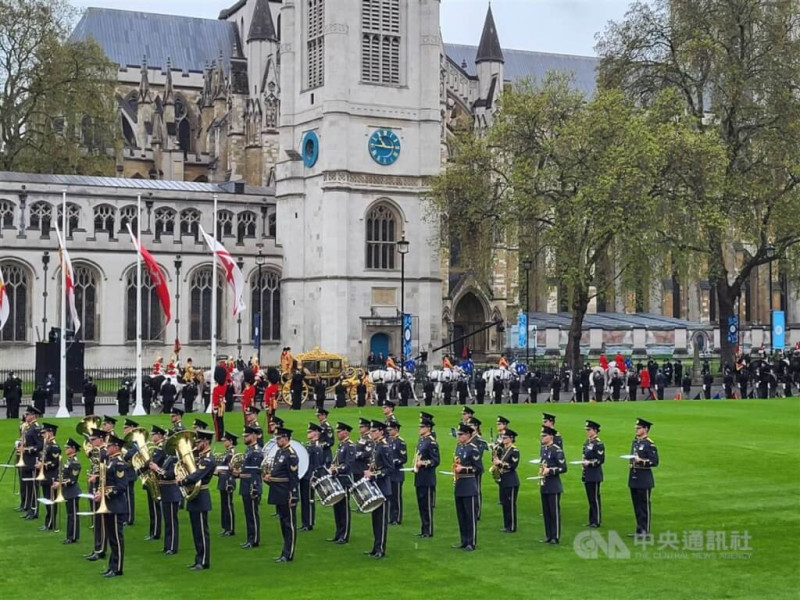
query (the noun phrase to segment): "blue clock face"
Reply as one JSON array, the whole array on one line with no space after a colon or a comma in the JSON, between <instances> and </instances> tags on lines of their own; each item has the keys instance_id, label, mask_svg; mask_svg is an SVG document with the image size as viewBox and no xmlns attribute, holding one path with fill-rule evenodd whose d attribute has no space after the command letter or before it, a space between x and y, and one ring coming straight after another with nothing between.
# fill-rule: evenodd
<instances>
[{"instance_id":1,"label":"blue clock face","mask_svg":"<svg viewBox=\"0 0 800 600\"><path fill-rule=\"evenodd\" d=\"M393 164L399 158L401 149L401 144L397 135L391 129L379 129L374 132L369 139L368 148L371 156L375 162L384 166Z\"/></svg>"},{"instance_id":2,"label":"blue clock face","mask_svg":"<svg viewBox=\"0 0 800 600\"><path fill-rule=\"evenodd\" d=\"M314 131L309 131L304 136L301 145L301 155L305 166L309 168L314 166L317 161L319 154L319 141L318 137Z\"/></svg>"}]
</instances>

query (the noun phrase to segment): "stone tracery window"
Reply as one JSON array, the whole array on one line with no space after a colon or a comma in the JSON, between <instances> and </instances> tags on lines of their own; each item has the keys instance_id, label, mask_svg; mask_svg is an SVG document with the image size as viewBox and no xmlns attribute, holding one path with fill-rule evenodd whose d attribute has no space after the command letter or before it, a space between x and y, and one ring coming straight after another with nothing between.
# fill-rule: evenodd
<instances>
[{"instance_id":1,"label":"stone tracery window","mask_svg":"<svg viewBox=\"0 0 800 600\"><path fill-rule=\"evenodd\" d=\"M176 211L167 207L160 207L155 212L155 238L158 242L163 235L174 236L175 228Z\"/></svg>"},{"instance_id":2,"label":"stone tracery window","mask_svg":"<svg viewBox=\"0 0 800 600\"><path fill-rule=\"evenodd\" d=\"M7 262L0 264L0 271L3 277L6 296L9 303L9 316L4 326L0 332L0 342L23 342L27 341L30 289L30 275L27 268L17 262Z\"/></svg>"},{"instance_id":3,"label":"stone tracery window","mask_svg":"<svg viewBox=\"0 0 800 600\"><path fill-rule=\"evenodd\" d=\"M0 200L0 227L5 228L13 228L14 224L14 220L15 204L8 200Z\"/></svg>"},{"instance_id":4,"label":"stone tracery window","mask_svg":"<svg viewBox=\"0 0 800 600\"><path fill-rule=\"evenodd\" d=\"M366 217L366 269L372 269L391 270L395 269L396 261L397 224L399 219L394 210L387 203L380 203L372 208Z\"/></svg>"},{"instance_id":5,"label":"stone tracery window","mask_svg":"<svg viewBox=\"0 0 800 600\"><path fill-rule=\"evenodd\" d=\"M163 337L163 312L151 278L147 270L142 268L142 337L143 341L160 341ZM136 326L137 320L136 311L137 269L133 268L128 271L126 282L126 300L127 304L126 335L126 341L136 341Z\"/></svg>"},{"instance_id":6,"label":"stone tracery window","mask_svg":"<svg viewBox=\"0 0 800 600\"><path fill-rule=\"evenodd\" d=\"M94 212L94 217L95 237L100 231L109 233L109 238L113 238L114 234L115 216L116 211L114 207L106 204L95 207Z\"/></svg>"},{"instance_id":7,"label":"stone tracery window","mask_svg":"<svg viewBox=\"0 0 800 600\"><path fill-rule=\"evenodd\" d=\"M246 238L256 238L256 227L257 223L256 214L250 211L245 211L237 215L237 244L243 244Z\"/></svg>"},{"instance_id":8,"label":"stone tracery window","mask_svg":"<svg viewBox=\"0 0 800 600\"><path fill-rule=\"evenodd\" d=\"M53 211L52 207L49 203L42 201L38 201L30 206L28 230L36 230L40 232L43 238L49 236L51 225Z\"/></svg>"},{"instance_id":9,"label":"stone tracery window","mask_svg":"<svg viewBox=\"0 0 800 600\"><path fill-rule=\"evenodd\" d=\"M280 316L280 274L273 271L262 271L261 278L261 289L259 294L259 277L257 272L253 275L251 283L251 303L253 314L258 314L260 306L261 324L261 341L280 341L281 337ZM255 318L251 326L251 338L255 338Z\"/></svg>"},{"instance_id":10,"label":"stone tracery window","mask_svg":"<svg viewBox=\"0 0 800 600\"><path fill-rule=\"evenodd\" d=\"M197 269L191 277L190 288L190 341L205 341L211 339L211 311L213 283L211 265ZM216 287L217 299L217 339L221 339L221 316L224 310L222 304L223 296L221 292L222 288L219 278L219 269L218 271L218 283Z\"/></svg>"},{"instance_id":11,"label":"stone tracery window","mask_svg":"<svg viewBox=\"0 0 800 600\"><path fill-rule=\"evenodd\" d=\"M187 209L182 211L180 217L180 232L181 236L190 235L194 237L195 241L199 241L199 225L201 217L200 212L195 209Z\"/></svg>"}]
</instances>

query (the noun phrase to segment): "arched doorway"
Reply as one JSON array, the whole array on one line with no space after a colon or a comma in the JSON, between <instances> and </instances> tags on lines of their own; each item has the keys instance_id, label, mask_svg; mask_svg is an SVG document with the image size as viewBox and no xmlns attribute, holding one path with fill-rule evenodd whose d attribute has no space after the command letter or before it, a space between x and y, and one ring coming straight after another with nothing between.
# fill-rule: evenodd
<instances>
[{"instance_id":1,"label":"arched doorway","mask_svg":"<svg viewBox=\"0 0 800 600\"><path fill-rule=\"evenodd\" d=\"M370 350L376 357L381 353L385 359L388 355L390 350L390 340L388 335L384 333L376 333L371 337L370 344Z\"/></svg>"},{"instance_id":2,"label":"arched doorway","mask_svg":"<svg viewBox=\"0 0 800 600\"><path fill-rule=\"evenodd\" d=\"M453 338L457 339L484 327L488 319L482 304L475 294L469 292L462 297L457 304L454 315ZM467 339L456 343L453 349L456 357L461 358L465 344L469 345L475 355L479 356L485 354L487 350L487 331L484 331Z\"/></svg>"}]
</instances>

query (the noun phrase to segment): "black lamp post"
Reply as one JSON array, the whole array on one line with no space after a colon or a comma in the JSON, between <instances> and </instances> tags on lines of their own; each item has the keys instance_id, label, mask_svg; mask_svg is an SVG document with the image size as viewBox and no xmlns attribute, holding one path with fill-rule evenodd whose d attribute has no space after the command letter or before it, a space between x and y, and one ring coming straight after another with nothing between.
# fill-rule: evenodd
<instances>
[{"instance_id":1,"label":"black lamp post","mask_svg":"<svg viewBox=\"0 0 800 600\"><path fill-rule=\"evenodd\" d=\"M258 302L256 322L257 331L256 344L257 357L259 366L261 365L261 343L263 332L262 312L263 306L262 268L265 262L266 261L261 248L264 244L258 244L259 248L257 256L255 260L258 268Z\"/></svg>"},{"instance_id":2,"label":"black lamp post","mask_svg":"<svg viewBox=\"0 0 800 600\"><path fill-rule=\"evenodd\" d=\"M177 342L180 338L180 277L182 265L182 260L181 255L175 255L174 264L176 279L176 302L175 315L176 337Z\"/></svg>"},{"instance_id":3,"label":"black lamp post","mask_svg":"<svg viewBox=\"0 0 800 600\"><path fill-rule=\"evenodd\" d=\"M242 346L241 331L241 311L237 317L238 334L237 341L237 355L239 360L241 360L241 350ZM244 266L244 261L242 257L237 258L237 265L240 271L242 271Z\"/></svg>"},{"instance_id":4,"label":"black lamp post","mask_svg":"<svg viewBox=\"0 0 800 600\"><path fill-rule=\"evenodd\" d=\"M773 318L773 274L772 265L775 254L775 249L774 245L770 243L766 248L766 255L769 260L769 312L770 334L770 349L773 354L775 350L774 345L774 333L773 329L774 325Z\"/></svg>"},{"instance_id":5,"label":"black lamp post","mask_svg":"<svg viewBox=\"0 0 800 600\"><path fill-rule=\"evenodd\" d=\"M526 354L526 366L529 367L529 346L530 348L529 339L530 325L528 321L529 310L530 300L529 302L530 284L530 277L529 277L532 264L530 257L526 257L523 261L522 264L526 274L526 283L525 306L525 314L526 316L525 323L528 330L525 337L526 341L525 356ZM535 358L535 344L534 346L534 360Z\"/></svg>"},{"instance_id":6,"label":"black lamp post","mask_svg":"<svg viewBox=\"0 0 800 600\"><path fill-rule=\"evenodd\" d=\"M404 305L405 296L404 292L405 274L405 256L409 251L410 243L404 236L397 243L397 250L401 257L401 296L400 300L401 304L401 318L400 322L401 336L401 381L404 380L405 346L404 327L405 312Z\"/></svg>"},{"instance_id":7,"label":"black lamp post","mask_svg":"<svg viewBox=\"0 0 800 600\"><path fill-rule=\"evenodd\" d=\"M49 251L45 251L42 256L42 260L44 281L43 302L43 328L42 335L47 337L47 300L48 296L47 285L47 273L50 260Z\"/></svg>"}]
</instances>

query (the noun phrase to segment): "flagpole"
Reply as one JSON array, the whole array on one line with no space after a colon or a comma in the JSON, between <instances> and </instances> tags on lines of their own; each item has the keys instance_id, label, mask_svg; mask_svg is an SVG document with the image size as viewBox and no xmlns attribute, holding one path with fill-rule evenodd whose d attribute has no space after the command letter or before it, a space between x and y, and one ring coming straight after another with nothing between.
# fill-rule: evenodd
<instances>
[{"instance_id":1,"label":"flagpole","mask_svg":"<svg viewBox=\"0 0 800 600\"><path fill-rule=\"evenodd\" d=\"M142 360L142 279L141 222L141 195L137 195L137 200L137 272L136 295L136 403L132 415L139 416L147 414L143 405L142 382L142 371L143 367Z\"/></svg>"},{"instance_id":2,"label":"flagpole","mask_svg":"<svg viewBox=\"0 0 800 600\"><path fill-rule=\"evenodd\" d=\"M217 263L216 250L212 248L212 285L211 308L211 357L210 370L213 375L216 364L217 346L217 290L218 286L217 273ZM217 223L218 195L213 194L213 215L212 219L213 227L213 238L216 242ZM211 401L206 412L211 412L213 408ZM211 382L206 382L206 385L211 385L213 390L213 381Z\"/></svg>"},{"instance_id":3,"label":"flagpole","mask_svg":"<svg viewBox=\"0 0 800 600\"><path fill-rule=\"evenodd\" d=\"M67 225L67 214L66 191L62 191L62 230L64 233L63 243L64 247L61 250L61 300L60 321L61 325L60 344L60 366L59 389L59 406L56 417L60 418L68 418L70 415L67 405L66 393L67 391L67 380L66 319L67 285L65 252Z\"/></svg>"}]
</instances>

